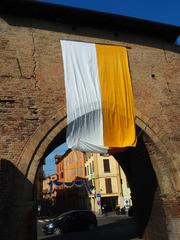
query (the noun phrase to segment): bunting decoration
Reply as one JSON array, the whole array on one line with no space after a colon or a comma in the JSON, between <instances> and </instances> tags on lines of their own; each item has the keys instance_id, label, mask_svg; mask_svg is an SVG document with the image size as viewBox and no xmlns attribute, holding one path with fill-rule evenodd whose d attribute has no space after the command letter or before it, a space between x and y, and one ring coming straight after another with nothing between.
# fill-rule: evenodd
<instances>
[{"instance_id":1,"label":"bunting decoration","mask_svg":"<svg viewBox=\"0 0 180 240\"><path fill-rule=\"evenodd\" d=\"M91 194L92 192L90 191L94 189L94 185L93 187L92 182L91 180L78 180L70 182L59 182L57 179L53 181L53 183L54 185L64 187L62 186L67 187L73 187L75 186L80 188L81 187L85 186L85 187L87 191L87 192Z\"/></svg>"},{"instance_id":2,"label":"bunting decoration","mask_svg":"<svg viewBox=\"0 0 180 240\"><path fill-rule=\"evenodd\" d=\"M85 152L89 152L106 153L112 149L124 149L127 147L136 147L135 121L134 106L132 88L127 54L127 50L125 47L109 45L89 43L65 40L61 40L61 44L64 70L67 108L67 125L66 141L69 148Z\"/></svg>"}]
</instances>

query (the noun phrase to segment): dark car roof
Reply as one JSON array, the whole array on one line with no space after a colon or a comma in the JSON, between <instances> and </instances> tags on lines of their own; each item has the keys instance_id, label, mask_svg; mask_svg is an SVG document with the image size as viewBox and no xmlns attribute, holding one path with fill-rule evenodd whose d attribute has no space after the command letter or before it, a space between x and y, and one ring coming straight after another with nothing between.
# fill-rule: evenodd
<instances>
[{"instance_id":1,"label":"dark car roof","mask_svg":"<svg viewBox=\"0 0 180 240\"><path fill-rule=\"evenodd\" d=\"M65 217L74 213L81 212L86 213L84 212L89 213L90 213L90 214L95 216L95 215L92 211L88 210L72 210L65 212L61 214L55 218L50 221L49 224L51 222L55 222Z\"/></svg>"},{"instance_id":2,"label":"dark car roof","mask_svg":"<svg viewBox=\"0 0 180 240\"><path fill-rule=\"evenodd\" d=\"M68 215L72 213L79 212L86 212L94 214L93 213L93 212L89 210L84 209L86 210L79 209L81 210L71 210L63 213L58 216L58 217Z\"/></svg>"}]
</instances>

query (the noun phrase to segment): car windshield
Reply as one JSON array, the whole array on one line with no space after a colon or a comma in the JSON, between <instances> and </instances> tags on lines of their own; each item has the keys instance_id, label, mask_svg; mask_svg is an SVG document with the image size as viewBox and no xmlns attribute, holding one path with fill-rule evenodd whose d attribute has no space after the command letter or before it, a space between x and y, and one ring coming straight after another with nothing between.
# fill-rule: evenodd
<instances>
[{"instance_id":1,"label":"car windshield","mask_svg":"<svg viewBox=\"0 0 180 240\"><path fill-rule=\"evenodd\" d=\"M59 215L59 216L54 219L55 220L60 220L66 216L67 216L72 212L66 212Z\"/></svg>"},{"instance_id":2,"label":"car windshield","mask_svg":"<svg viewBox=\"0 0 180 240\"><path fill-rule=\"evenodd\" d=\"M55 220L60 220L65 217L68 216L69 216L74 213L76 213L76 211L67 211L69 212L65 212L59 215L59 216L54 219ZM82 212L83 214L83 211L79 211Z\"/></svg>"}]
</instances>

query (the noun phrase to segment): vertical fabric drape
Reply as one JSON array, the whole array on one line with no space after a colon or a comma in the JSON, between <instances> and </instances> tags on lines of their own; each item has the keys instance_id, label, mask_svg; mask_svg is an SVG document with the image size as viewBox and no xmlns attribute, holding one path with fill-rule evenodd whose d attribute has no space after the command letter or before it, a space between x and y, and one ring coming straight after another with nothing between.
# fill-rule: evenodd
<instances>
[{"instance_id":1,"label":"vertical fabric drape","mask_svg":"<svg viewBox=\"0 0 180 240\"><path fill-rule=\"evenodd\" d=\"M97 44L96 47L98 67L100 86L101 97L103 113L103 133L104 145L111 147L119 147L121 148L129 146L135 146L136 142L135 130L134 121L134 107L132 90L131 81L128 63L127 52L126 48L118 46L104 45Z\"/></svg>"},{"instance_id":2,"label":"vertical fabric drape","mask_svg":"<svg viewBox=\"0 0 180 240\"><path fill-rule=\"evenodd\" d=\"M67 107L67 144L69 148L87 152L92 152L107 153L109 148L124 148L130 146L135 146L136 142L134 116L133 96L127 56L127 51L125 47L79 42L75 41L61 40L64 70Z\"/></svg>"}]
</instances>

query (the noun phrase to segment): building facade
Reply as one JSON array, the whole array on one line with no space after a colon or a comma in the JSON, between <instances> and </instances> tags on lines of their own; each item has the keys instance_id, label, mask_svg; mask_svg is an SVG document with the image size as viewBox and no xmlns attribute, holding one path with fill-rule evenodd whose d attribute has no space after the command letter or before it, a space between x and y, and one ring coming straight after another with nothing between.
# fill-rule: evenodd
<instances>
[{"instance_id":1,"label":"building facade","mask_svg":"<svg viewBox=\"0 0 180 240\"><path fill-rule=\"evenodd\" d=\"M68 182L74 181L77 178L85 178L84 161L84 154L78 151L74 151L68 150L67 151L64 155L57 155L55 156L56 162L56 170L57 178L59 181Z\"/></svg>"},{"instance_id":2,"label":"building facade","mask_svg":"<svg viewBox=\"0 0 180 240\"><path fill-rule=\"evenodd\" d=\"M90 207L88 195L85 187L83 183L82 186L74 185L73 184L74 183L85 180L84 155L85 154L77 151L66 150L68 151L63 155L57 155L55 156L56 164L57 178L58 182L64 183L64 185L62 186L57 186L56 189L57 193L56 200L56 207L57 211L62 212L73 209L89 209ZM72 186L71 185L72 182Z\"/></svg>"},{"instance_id":3,"label":"building facade","mask_svg":"<svg viewBox=\"0 0 180 240\"><path fill-rule=\"evenodd\" d=\"M106 205L108 211L113 211L118 204L122 209L122 207L131 205L131 199L130 190L124 173L117 162L112 156L108 154L104 155L98 154L92 153L94 154L86 154L85 167L85 173L87 179L92 181L94 188L89 196L91 204L91 209L96 212L100 212L103 205Z\"/></svg>"}]
</instances>

